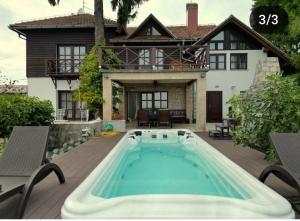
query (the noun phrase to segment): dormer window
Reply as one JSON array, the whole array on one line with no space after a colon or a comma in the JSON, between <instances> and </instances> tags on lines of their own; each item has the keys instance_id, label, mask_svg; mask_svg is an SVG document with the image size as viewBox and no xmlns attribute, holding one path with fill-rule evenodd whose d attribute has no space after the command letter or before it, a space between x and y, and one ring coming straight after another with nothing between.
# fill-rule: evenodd
<instances>
[{"instance_id":1,"label":"dormer window","mask_svg":"<svg viewBox=\"0 0 300 221\"><path fill-rule=\"evenodd\" d=\"M154 27L152 26L148 28L145 33L146 36L158 36L162 34Z\"/></svg>"},{"instance_id":2,"label":"dormer window","mask_svg":"<svg viewBox=\"0 0 300 221\"><path fill-rule=\"evenodd\" d=\"M223 31L219 33L214 37L212 38L209 44L210 51L211 50L224 50L224 31Z\"/></svg>"}]
</instances>

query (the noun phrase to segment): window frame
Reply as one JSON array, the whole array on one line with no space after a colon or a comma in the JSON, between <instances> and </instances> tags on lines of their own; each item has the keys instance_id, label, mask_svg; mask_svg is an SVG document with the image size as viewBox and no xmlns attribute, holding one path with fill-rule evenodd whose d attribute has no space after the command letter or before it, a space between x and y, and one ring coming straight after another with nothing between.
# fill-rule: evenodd
<instances>
[{"instance_id":1,"label":"window frame","mask_svg":"<svg viewBox=\"0 0 300 221\"><path fill-rule=\"evenodd\" d=\"M230 70L247 70L248 68L248 53L231 53L230 56ZM246 63L245 68L241 68L241 56L245 56L246 60ZM232 65L232 58L233 56L237 56L236 67L237 68L233 68Z\"/></svg>"},{"instance_id":2,"label":"window frame","mask_svg":"<svg viewBox=\"0 0 300 221\"><path fill-rule=\"evenodd\" d=\"M153 104L154 109L164 109L168 109L168 99L169 101L168 96L168 91L155 91L154 93L153 91L154 100L153 98L154 106ZM158 93L160 94L160 98L158 99L156 99L155 94ZM162 99L162 93L166 93L166 99ZM162 102L166 102L167 105L165 105L167 106L162 108ZM156 102L160 102L160 107L156 107Z\"/></svg>"},{"instance_id":3,"label":"window frame","mask_svg":"<svg viewBox=\"0 0 300 221\"><path fill-rule=\"evenodd\" d=\"M84 109L85 105L85 102L81 101L77 101L73 99L72 91L64 90L59 90L58 93L58 109L66 109L67 111L67 120L81 120L79 119L81 118L76 116L79 114L80 117L80 113L80 109L77 108L77 105L81 106L81 110L85 110ZM71 107L69 107L68 103L72 104L71 105ZM68 94L70 94L71 95L70 100ZM62 105L63 101L65 104L65 106ZM61 98L65 97L64 98L64 99ZM68 112L71 111L70 113Z\"/></svg>"},{"instance_id":4,"label":"window frame","mask_svg":"<svg viewBox=\"0 0 300 221\"><path fill-rule=\"evenodd\" d=\"M228 35L228 41L229 39L228 43L229 42L228 44L229 50L249 50L249 47L247 45L246 40L239 35L240 34L235 33L232 31L230 31ZM236 43L236 45L237 47L233 49L231 46L232 43ZM243 44L246 46L243 48L241 48L242 43ZM236 39L232 39L232 36L235 36Z\"/></svg>"},{"instance_id":5,"label":"window frame","mask_svg":"<svg viewBox=\"0 0 300 221\"><path fill-rule=\"evenodd\" d=\"M59 44L61 45L57 45L57 58L59 61L57 65L58 65L59 72L64 73L79 73L79 67L75 67L78 65L79 65L84 58L87 52L87 46L82 44ZM67 54L66 52L66 48L70 48L70 54ZM79 54L75 54L75 48L79 48L78 53L79 51ZM84 48L84 54L81 54L81 48ZM64 52L62 55L61 52L61 48L64 48Z\"/></svg>"},{"instance_id":6,"label":"window frame","mask_svg":"<svg viewBox=\"0 0 300 221\"><path fill-rule=\"evenodd\" d=\"M220 53L216 54L210 54L209 56L209 60L210 70L214 71L217 70L227 70L226 61L227 63L226 58L226 53ZM211 58L210 57L212 56L216 56L216 62L213 62L216 64L216 68L215 69L211 69L211 64L210 66L211 62ZM219 66L219 58L220 56L224 56L224 69L220 69Z\"/></svg>"},{"instance_id":7,"label":"window frame","mask_svg":"<svg viewBox=\"0 0 300 221\"><path fill-rule=\"evenodd\" d=\"M223 30L221 31L212 38L210 40L208 43L209 50L213 51L220 50L225 50L225 31ZM213 40L216 36L220 34L222 31L223 33L223 40ZM223 48L221 49L217 46L219 46L219 43L222 43L223 44ZM214 45L214 49L211 49L211 44Z\"/></svg>"},{"instance_id":8,"label":"window frame","mask_svg":"<svg viewBox=\"0 0 300 221\"><path fill-rule=\"evenodd\" d=\"M168 91L156 91L148 92L150 91L146 91L144 92L140 92L140 109L144 110L155 109L168 109L169 105L169 96ZM165 108L161 108L162 104L162 102L167 102L167 107ZM166 93L167 97L166 99L162 99L161 93ZM155 97L155 93L160 93L160 99L156 99ZM155 101L159 101L160 103L160 107L156 107L155 105ZM148 102L151 101L152 107L150 108L149 109ZM148 94L152 94L152 99L148 99ZM146 102L146 108L143 108L143 101ZM143 94L147 94L147 95L146 99L143 99Z\"/></svg>"}]
</instances>

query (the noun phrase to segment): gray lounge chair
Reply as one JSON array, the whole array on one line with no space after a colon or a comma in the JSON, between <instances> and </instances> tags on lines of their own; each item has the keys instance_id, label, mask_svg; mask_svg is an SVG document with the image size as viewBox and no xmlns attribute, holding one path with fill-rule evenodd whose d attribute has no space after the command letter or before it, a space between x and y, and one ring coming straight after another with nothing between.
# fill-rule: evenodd
<instances>
[{"instance_id":1,"label":"gray lounge chair","mask_svg":"<svg viewBox=\"0 0 300 221\"><path fill-rule=\"evenodd\" d=\"M269 166L265 169L263 171L259 177L260 181L264 182L268 176L272 173L283 181L296 189L300 196L300 133L274 133L270 135L270 137L272 142L279 160L279 163Z\"/></svg>"},{"instance_id":2,"label":"gray lounge chair","mask_svg":"<svg viewBox=\"0 0 300 221\"><path fill-rule=\"evenodd\" d=\"M65 179L61 169L55 164L49 162L46 158L47 143L49 127L45 126L28 126L24 127L14 127L8 143L2 157L0 159L0 183L1 187L0 194L0 205L10 198L20 193L20 199L16 211L16 218L22 218L31 193L34 186L46 177L53 171L56 173L60 183L64 183Z\"/></svg>"},{"instance_id":3,"label":"gray lounge chair","mask_svg":"<svg viewBox=\"0 0 300 221\"><path fill-rule=\"evenodd\" d=\"M276 164L269 166L263 170L259 177L260 181L264 182L271 173L273 174L286 183L297 190L298 194L294 197L290 197L289 200L296 210L299 211L300 197L300 133L272 133L270 137L276 152L279 162Z\"/></svg>"}]
</instances>

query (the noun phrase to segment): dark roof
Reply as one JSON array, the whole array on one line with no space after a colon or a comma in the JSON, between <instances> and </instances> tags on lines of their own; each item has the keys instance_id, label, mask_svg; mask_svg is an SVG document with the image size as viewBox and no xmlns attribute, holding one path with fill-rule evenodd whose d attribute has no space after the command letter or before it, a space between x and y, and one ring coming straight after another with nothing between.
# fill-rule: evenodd
<instances>
[{"instance_id":1,"label":"dark roof","mask_svg":"<svg viewBox=\"0 0 300 221\"><path fill-rule=\"evenodd\" d=\"M0 85L0 94L27 94L28 86L26 85L10 85L8 86L4 85Z\"/></svg>"},{"instance_id":2,"label":"dark roof","mask_svg":"<svg viewBox=\"0 0 300 221\"><path fill-rule=\"evenodd\" d=\"M223 30L226 25L232 24L241 29L242 31L250 36L260 43L266 49L271 51L278 56L286 61L290 61L289 57L281 50L278 48L271 42L255 31L246 25L241 21L231 14L228 18L219 25L212 30L206 35L202 38L197 41L194 45L202 45L217 34L222 30Z\"/></svg>"},{"instance_id":3,"label":"dark roof","mask_svg":"<svg viewBox=\"0 0 300 221\"><path fill-rule=\"evenodd\" d=\"M95 22L95 20L94 15L88 14L72 14L72 15L57 17L48 18L39 20L35 20L23 22L12 24L9 27L14 30L36 29L53 28L94 28ZM108 26L116 27L116 21L109 19L105 18L104 20L105 26L110 27Z\"/></svg>"},{"instance_id":4,"label":"dark roof","mask_svg":"<svg viewBox=\"0 0 300 221\"><path fill-rule=\"evenodd\" d=\"M166 34L166 36L174 39L176 38L173 33L166 28L153 14L150 14L139 26L130 33L128 34L127 39L133 38L143 27L143 26L151 20L155 22L156 24L162 28L162 29Z\"/></svg>"},{"instance_id":5,"label":"dark roof","mask_svg":"<svg viewBox=\"0 0 300 221\"><path fill-rule=\"evenodd\" d=\"M186 40L190 39L197 40L204 37L216 27L215 25L199 25L197 29L195 30L190 30L188 27L184 26L165 26L166 29L172 33L176 40ZM128 36L132 34L138 28L136 27L127 27L127 31L128 35L119 36L112 39L112 43L114 41L124 41L128 40ZM173 39L173 38L165 36L137 36L132 39L141 39L154 40L158 40Z\"/></svg>"}]
</instances>

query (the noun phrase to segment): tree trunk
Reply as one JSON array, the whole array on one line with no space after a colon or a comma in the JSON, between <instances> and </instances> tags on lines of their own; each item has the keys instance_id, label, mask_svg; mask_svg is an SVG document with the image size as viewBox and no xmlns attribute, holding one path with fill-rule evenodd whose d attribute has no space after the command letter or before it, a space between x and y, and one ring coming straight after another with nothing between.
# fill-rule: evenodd
<instances>
[{"instance_id":1,"label":"tree trunk","mask_svg":"<svg viewBox=\"0 0 300 221\"><path fill-rule=\"evenodd\" d=\"M103 36L104 38L104 24L103 7L103 0L94 0L94 4L95 12L94 11L95 19L95 43L96 45Z\"/></svg>"}]
</instances>

